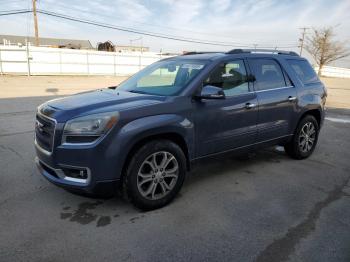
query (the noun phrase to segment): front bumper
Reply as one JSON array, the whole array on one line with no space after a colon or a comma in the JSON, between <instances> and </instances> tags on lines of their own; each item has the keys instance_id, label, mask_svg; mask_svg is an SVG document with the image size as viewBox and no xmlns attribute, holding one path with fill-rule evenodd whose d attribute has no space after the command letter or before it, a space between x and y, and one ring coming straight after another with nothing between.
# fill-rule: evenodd
<instances>
[{"instance_id":1,"label":"front bumper","mask_svg":"<svg viewBox=\"0 0 350 262\"><path fill-rule=\"evenodd\" d=\"M40 173L50 182L60 187L74 192L81 193L89 194L93 195L108 196L114 195L116 193L119 186L119 180L113 180L99 181L91 182L91 174L90 172L87 179L77 179L66 176L65 175L62 169L52 167L46 164L37 157L36 156L35 162Z\"/></svg>"},{"instance_id":2,"label":"front bumper","mask_svg":"<svg viewBox=\"0 0 350 262\"><path fill-rule=\"evenodd\" d=\"M117 191L125 159L124 147L120 141L124 141L118 138L118 128L113 128L103 138L92 143L63 143L62 139L64 127L67 119L60 117L68 112L62 112L48 106L38 108L37 119L37 123L35 129L35 138L34 142L36 154L36 163L41 174L52 183L56 185L72 191L78 191L84 193L97 193L101 192L108 193Z\"/></svg>"},{"instance_id":3,"label":"front bumper","mask_svg":"<svg viewBox=\"0 0 350 262\"><path fill-rule=\"evenodd\" d=\"M57 122L52 151L48 151L43 148L34 140L36 155L36 163L41 174L52 183L58 186L72 191L90 194L96 194L111 195L117 192L121 175L123 163L123 154L121 154L121 148L113 135L107 136L100 141L90 144L62 144L60 139L62 135L63 124ZM83 172L84 177L80 177L80 171ZM75 172L74 177L70 171Z\"/></svg>"}]
</instances>

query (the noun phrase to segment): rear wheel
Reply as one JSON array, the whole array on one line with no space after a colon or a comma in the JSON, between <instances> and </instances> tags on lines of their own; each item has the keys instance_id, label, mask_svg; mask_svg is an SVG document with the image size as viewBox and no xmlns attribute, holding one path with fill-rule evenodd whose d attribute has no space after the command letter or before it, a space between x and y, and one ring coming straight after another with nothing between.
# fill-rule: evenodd
<instances>
[{"instance_id":1,"label":"rear wheel","mask_svg":"<svg viewBox=\"0 0 350 262\"><path fill-rule=\"evenodd\" d=\"M289 143L285 145L285 150L288 155L295 159L304 159L310 156L313 152L316 146L318 138L319 130L319 126L317 121L312 115L307 115L300 121L293 137Z\"/></svg>"},{"instance_id":2,"label":"rear wheel","mask_svg":"<svg viewBox=\"0 0 350 262\"><path fill-rule=\"evenodd\" d=\"M167 140L156 140L148 143L141 147L134 155L128 166L126 174L124 178L124 190L127 194L128 197L134 205L141 209L148 210L159 208L171 202L179 191L184 181L186 172L186 159L182 150L177 144Z\"/></svg>"}]
</instances>

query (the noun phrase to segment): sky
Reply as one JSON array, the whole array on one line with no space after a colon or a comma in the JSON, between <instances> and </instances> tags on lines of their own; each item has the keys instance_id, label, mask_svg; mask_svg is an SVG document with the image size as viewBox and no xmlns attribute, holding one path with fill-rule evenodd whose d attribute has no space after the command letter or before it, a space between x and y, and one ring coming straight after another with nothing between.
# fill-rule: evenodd
<instances>
[{"instance_id":1,"label":"sky","mask_svg":"<svg viewBox=\"0 0 350 262\"><path fill-rule=\"evenodd\" d=\"M300 27L317 28L331 26L335 26L336 40L345 42L350 49L350 0L296 0L292 1L278 0L148 0L110 0L106 1L96 0L92 1L74 0L38 0L37 8L80 18L167 35L200 39L204 41L216 41L232 43L232 47L224 46L214 46L163 39L146 36L142 37L143 46L149 46L152 51L177 52L193 50L202 51L227 50L241 46L278 48L288 50L298 51L298 42L301 32ZM46 37L81 39L88 39L94 44L109 40L116 44L123 45L129 45L131 40L139 38L138 34L122 32L110 29L106 29L38 14L39 26L39 36ZM34 35L32 14L21 14L23 15L6 16L0 17L0 34L25 35ZM31 0L0 0L0 11L31 8ZM335 65L350 67L350 57L334 63ZM133 45L140 45L142 40L134 40ZM311 34L311 28L307 31Z\"/></svg>"}]
</instances>

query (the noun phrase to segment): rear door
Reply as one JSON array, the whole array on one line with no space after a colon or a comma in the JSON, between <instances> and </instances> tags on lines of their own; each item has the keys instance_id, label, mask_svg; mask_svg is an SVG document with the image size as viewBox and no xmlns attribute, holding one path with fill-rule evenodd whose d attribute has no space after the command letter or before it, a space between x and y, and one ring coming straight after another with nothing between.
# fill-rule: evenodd
<instances>
[{"instance_id":1,"label":"rear door","mask_svg":"<svg viewBox=\"0 0 350 262\"><path fill-rule=\"evenodd\" d=\"M258 135L257 142L261 142L278 138L292 134L291 128L296 109L297 95L295 87L291 83L289 78L282 68L277 60L272 58L248 58L250 68L256 79L254 83L254 88L256 92L259 106L257 129L258 129Z\"/></svg>"},{"instance_id":2,"label":"rear door","mask_svg":"<svg viewBox=\"0 0 350 262\"><path fill-rule=\"evenodd\" d=\"M251 85L248 81L247 76L246 64L243 59L234 59L222 63L210 73L203 83L203 86L208 85L215 86L223 89L226 99L208 100L204 100L196 101L194 112L195 115L196 149L198 157L220 152L227 151L244 146L250 145L256 142L257 129L256 128L258 112L257 109L257 100L255 92L253 92Z\"/></svg>"}]
</instances>

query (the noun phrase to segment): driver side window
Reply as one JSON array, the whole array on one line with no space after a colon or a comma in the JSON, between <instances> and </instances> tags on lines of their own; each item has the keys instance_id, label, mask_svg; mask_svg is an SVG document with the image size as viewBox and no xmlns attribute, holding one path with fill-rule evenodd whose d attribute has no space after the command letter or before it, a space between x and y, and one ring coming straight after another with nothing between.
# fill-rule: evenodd
<instances>
[{"instance_id":1,"label":"driver side window","mask_svg":"<svg viewBox=\"0 0 350 262\"><path fill-rule=\"evenodd\" d=\"M249 91L249 87L247 79L247 74L244 62L243 60L233 60L217 67L209 76L204 82L204 85L210 85L222 88L226 96L231 96L248 93Z\"/></svg>"}]
</instances>

